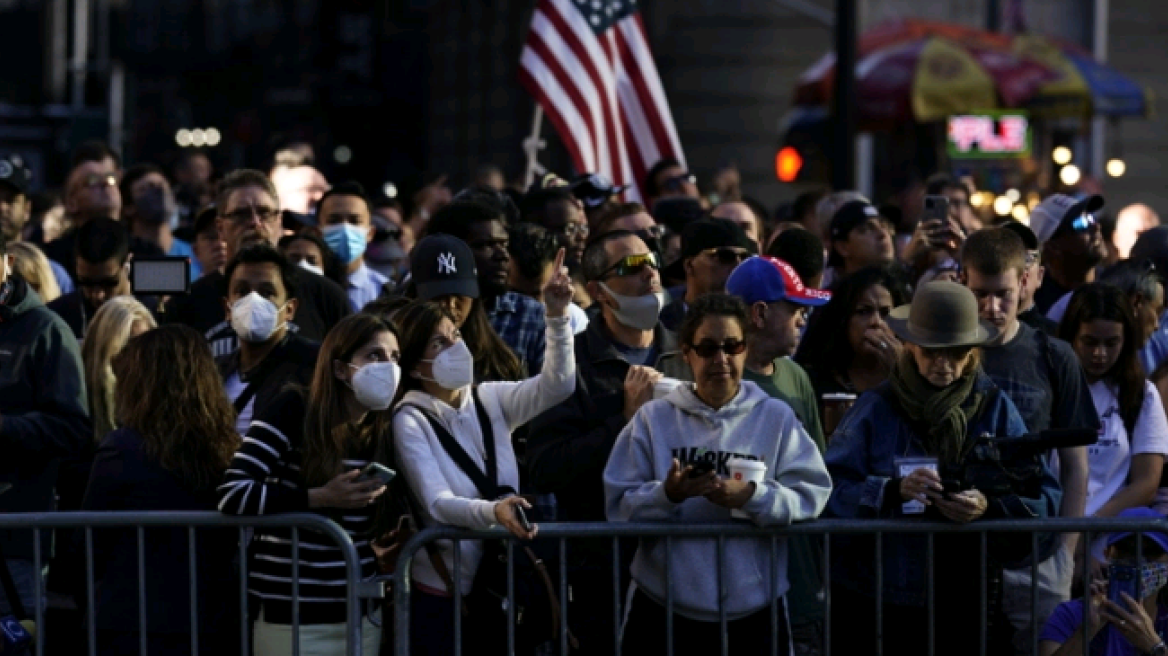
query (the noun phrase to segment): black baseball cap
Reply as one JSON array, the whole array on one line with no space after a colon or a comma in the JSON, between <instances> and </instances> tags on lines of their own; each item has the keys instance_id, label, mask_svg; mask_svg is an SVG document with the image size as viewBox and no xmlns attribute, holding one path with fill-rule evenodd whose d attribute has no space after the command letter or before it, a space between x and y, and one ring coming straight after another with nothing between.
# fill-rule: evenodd
<instances>
[{"instance_id":1,"label":"black baseball cap","mask_svg":"<svg viewBox=\"0 0 1168 656\"><path fill-rule=\"evenodd\" d=\"M712 248L737 247L745 249L753 255L758 253L757 245L746 236L740 225L728 219L712 218L704 218L689 223L681 230L681 253L678 259L667 267L664 273L667 277L679 279L685 277L684 261Z\"/></svg>"},{"instance_id":2,"label":"black baseball cap","mask_svg":"<svg viewBox=\"0 0 1168 656\"><path fill-rule=\"evenodd\" d=\"M690 197L666 197L656 201L652 208L652 215L657 224L665 226L674 233L681 233L687 225L702 218L705 213L699 201Z\"/></svg>"},{"instance_id":3,"label":"black baseball cap","mask_svg":"<svg viewBox=\"0 0 1168 656\"><path fill-rule=\"evenodd\" d=\"M842 259L830 244L832 242L845 240L852 230L864 224L872 218L877 218L881 217L879 210L872 204L864 200L854 200L846 203L840 207L832 217L829 227L829 249L828 266L837 267L843 264Z\"/></svg>"},{"instance_id":4,"label":"black baseball cap","mask_svg":"<svg viewBox=\"0 0 1168 656\"><path fill-rule=\"evenodd\" d=\"M27 195L31 176L30 172L25 166L22 158L17 154L0 155L0 184L6 184L15 190L18 194Z\"/></svg>"},{"instance_id":5,"label":"black baseball cap","mask_svg":"<svg viewBox=\"0 0 1168 656\"><path fill-rule=\"evenodd\" d=\"M602 174L593 173L580 176L574 179L570 184L570 188L574 196L578 199L588 208L595 208L601 206L613 196L627 190L627 185L616 185L608 178Z\"/></svg>"},{"instance_id":6,"label":"black baseball cap","mask_svg":"<svg viewBox=\"0 0 1168 656\"><path fill-rule=\"evenodd\" d=\"M1018 221L1012 220L1007 220L1000 228L1011 231L1019 236L1026 250L1031 251L1039 250L1039 243L1036 234L1026 225Z\"/></svg>"},{"instance_id":7,"label":"black baseball cap","mask_svg":"<svg viewBox=\"0 0 1168 656\"><path fill-rule=\"evenodd\" d=\"M474 298L480 295L474 256L469 246L462 240L447 234L434 234L426 237L417 243L410 254L410 272L420 300L427 301L437 297L454 294Z\"/></svg>"},{"instance_id":8,"label":"black baseball cap","mask_svg":"<svg viewBox=\"0 0 1168 656\"><path fill-rule=\"evenodd\" d=\"M199 211L193 223L193 234L197 236L202 233L214 228L218 213L216 204L209 204Z\"/></svg>"}]
</instances>

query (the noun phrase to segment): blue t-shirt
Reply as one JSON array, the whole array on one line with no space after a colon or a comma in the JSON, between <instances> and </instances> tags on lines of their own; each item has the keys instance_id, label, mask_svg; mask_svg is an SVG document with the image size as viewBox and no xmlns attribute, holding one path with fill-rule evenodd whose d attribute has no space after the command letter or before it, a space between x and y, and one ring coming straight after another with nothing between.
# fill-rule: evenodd
<instances>
[{"instance_id":1,"label":"blue t-shirt","mask_svg":"<svg viewBox=\"0 0 1168 656\"><path fill-rule=\"evenodd\" d=\"M1059 605L1051 615L1041 633L1040 641L1050 641L1060 644L1067 643L1083 623L1083 611L1082 600L1072 600ZM1115 626L1104 626L1091 641L1090 652L1093 656L1141 656ZM1158 604L1158 611L1154 624L1155 630L1162 640L1168 628L1168 608Z\"/></svg>"},{"instance_id":2,"label":"blue t-shirt","mask_svg":"<svg viewBox=\"0 0 1168 656\"><path fill-rule=\"evenodd\" d=\"M175 238L173 240L171 250L166 254L171 257L187 257L190 262L190 269L191 281L197 280L201 275L201 266L198 261L190 244L182 240Z\"/></svg>"}]
</instances>

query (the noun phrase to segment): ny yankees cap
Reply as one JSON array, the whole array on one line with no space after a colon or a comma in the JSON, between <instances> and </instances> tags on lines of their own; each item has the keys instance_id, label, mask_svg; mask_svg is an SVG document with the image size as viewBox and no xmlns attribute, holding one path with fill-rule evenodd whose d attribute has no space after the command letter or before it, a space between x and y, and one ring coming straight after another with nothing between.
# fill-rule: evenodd
<instances>
[{"instance_id":1,"label":"ny yankees cap","mask_svg":"<svg viewBox=\"0 0 1168 656\"><path fill-rule=\"evenodd\" d=\"M458 238L444 234L434 234L426 237L416 244L410 255L410 271L420 300L427 301L445 295L458 295L473 298L479 298L479 289L474 256L469 246Z\"/></svg>"}]
</instances>

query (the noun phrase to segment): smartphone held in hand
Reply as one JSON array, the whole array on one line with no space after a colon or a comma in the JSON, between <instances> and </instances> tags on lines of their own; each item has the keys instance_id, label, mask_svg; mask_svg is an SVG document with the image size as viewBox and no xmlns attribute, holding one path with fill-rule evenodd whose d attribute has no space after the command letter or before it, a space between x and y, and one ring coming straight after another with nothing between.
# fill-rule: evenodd
<instances>
[{"instance_id":1,"label":"smartphone held in hand","mask_svg":"<svg viewBox=\"0 0 1168 656\"><path fill-rule=\"evenodd\" d=\"M383 485L388 485L397 475L395 471L378 463L374 462L369 464L363 469L358 477L357 482L364 482L377 480Z\"/></svg>"}]
</instances>

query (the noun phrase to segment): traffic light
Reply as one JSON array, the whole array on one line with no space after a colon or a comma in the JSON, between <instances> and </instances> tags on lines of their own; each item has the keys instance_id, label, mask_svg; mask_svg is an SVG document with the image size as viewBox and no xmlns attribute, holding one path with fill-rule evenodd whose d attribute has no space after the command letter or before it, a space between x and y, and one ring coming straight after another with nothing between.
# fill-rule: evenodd
<instances>
[{"instance_id":1,"label":"traffic light","mask_svg":"<svg viewBox=\"0 0 1168 656\"><path fill-rule=\"evenodd\" d=\"M795 147L789 145L781 148L776 155L775 166L777 178L782 182L789 183L797 180L804 163L803 157Z\"/></svg>"}]
</instances>

